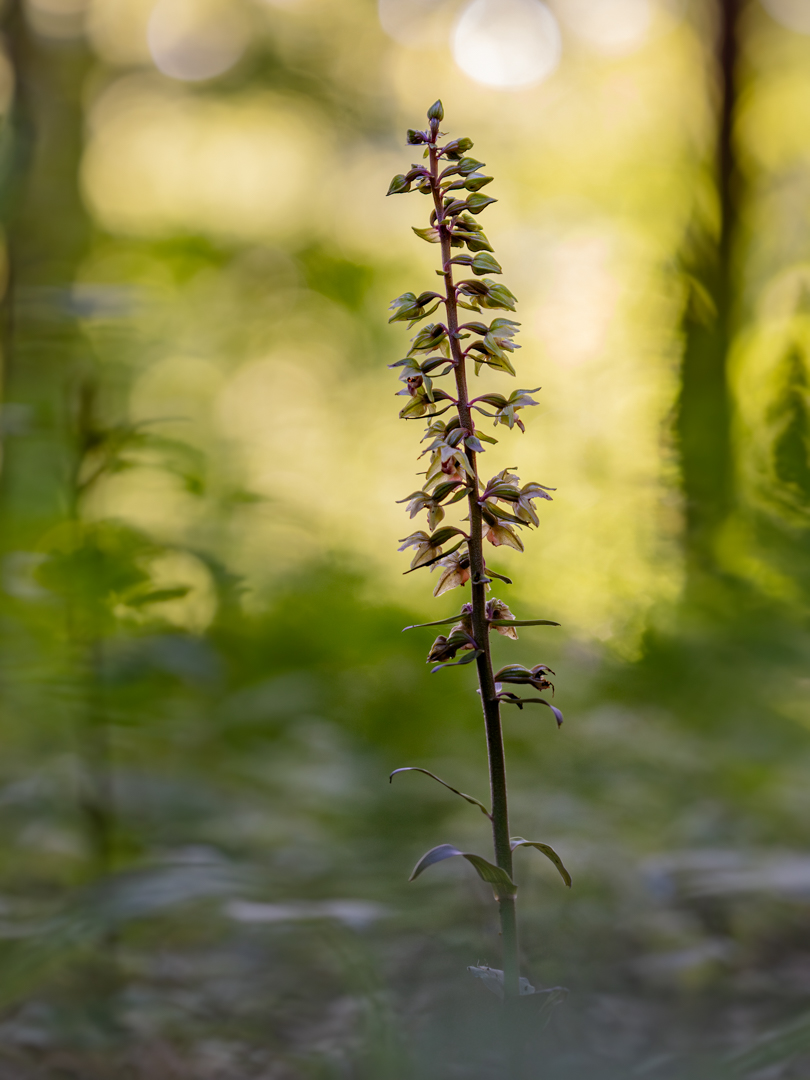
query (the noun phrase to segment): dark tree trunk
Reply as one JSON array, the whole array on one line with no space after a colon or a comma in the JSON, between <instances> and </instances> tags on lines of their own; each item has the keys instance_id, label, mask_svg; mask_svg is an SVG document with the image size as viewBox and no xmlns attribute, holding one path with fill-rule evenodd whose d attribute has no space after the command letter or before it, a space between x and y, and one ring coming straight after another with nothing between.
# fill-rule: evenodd
<instances>
[{"instance_id":1,"label":"dark tree trunk","mask_svg":"<svg viewBox=\"0 0 810 1080\"><path fill-rule=\"evenodd\" d=\"M2 209L7 243L8 282L2 304L2 401L6 407L0 492L3 537L2 550L28 548L64 508L64 486L72 456L66 423L67 391L86 346L77 325L72 287L90 238L90 223L79 192L79 170L83 141L82 91L91 60L84 40L60 41L40 37L27 25L20 1L15 0L7 12L4 29L16 85L8 137L10 154Z\"/></svg>"},{"instance_id":2,"label":"dark tree trunk","mask_svg":"<svg viewBox=\"0 0 810 1080\"><path fill-rule=\"evenodd\" d=\"M689 583L698 586L706 574L717 570L716 539L733 501L733 466L731 444L731 415L727 379L727 362L733 333L734 303L733 259L737 232L738 173L732 135L736 96L741 0L718 0L719 16L715 52L719 86L716 178L720 219L717 234L709 236L701 223L690 237L692 247L685 257L685 269L694 281L682 326L684 344L678 430L685 509L685 541Z\"/></svg>"},{"instance_id":3,"label":"dark tree trunk","mask_svg":"<svg viewBox=\"0 0 810 1080\"><path fill-rule=\"evenodd\" d=\"M78 321L74 282L91 239L91 225L80 195L79 173L83 144L82 92L92 58L84 40L51 40L37 35L27 23L20 0L9 7L4 28L15 79L9 168L3 208L7 247L8 282L3 301L3 358L2 398L6 417L0 483L0 556L14 550L31 551L51 525L75 517L77 511L76 468L84 437L76 404L89 349ZM68 662L72 665L86 706L77 720L77 737L84 768L80 798L93 865L98 873L110 869L113 813L109 735L99 696L101 642L79 638L67 613ZM0 623L7 677L14 679L15 637Z\"/></svg>"}]
</instances>

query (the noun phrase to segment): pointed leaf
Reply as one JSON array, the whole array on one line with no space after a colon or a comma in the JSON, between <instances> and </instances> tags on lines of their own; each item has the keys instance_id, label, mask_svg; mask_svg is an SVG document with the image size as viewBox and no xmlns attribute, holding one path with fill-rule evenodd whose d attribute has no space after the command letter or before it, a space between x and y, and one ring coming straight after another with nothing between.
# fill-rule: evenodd
<instances>
[{"instance_id":1,"label":"pointed leaf","mask_svg":"<svg viewBox=\"0 0 810 1080\"><path fill-rule=\"evenodd\" d=\"M411 771L416 771L424 774L432 778L452 792L458 795L463 799L479 808L485 816L491 819L490 813L486 808L483 803L471 796L453 787L431 772L423 768L417 767L403 767L394 770L390 775L389 780L391 784L394 775L404 772Z\"/></svg>"},{"instance_id":2,"label":"pointed leaf","mask_svg":"<svg viewBox=\"0 0 810 1080\"><path fill-rule=\"evenodd\" d=\"M465 617L463 611L462 613L443 619L422 624L414 624L404 627L402 633L409 629L440 626L458 622Z\"/></svg>"},{"instance_id":3,"label":"pointed leaf","mask_svg":"<svg viewBox=\"0 0 810 1080\"><path fill-rule=\"evenodd\" d=\"M497 626L505 625L518 627L525 626L545 625L558 626L562 624L549 620L490 620L488 625Z\"/></svg>"},{"instance_id":4,"label":"pointed leaf","mask_svg":"<svg viewBox=\"0 0 810 1080\"><path fill-rule=\"evenodd\" d=\"M465 238L468 250L472 252L488 251L492 252L493 248L483 233L477 233Z\"/></svg>"},{"instance_id":5,"label":"pointed leaf","mask_svg":"<svg viewBox=\"0 0 810 1080\"><path fill-rule=\"evenodd\" d=\"M123 601L127 606L136 607L164 602L185 597L190 591L190 586L177 586L158 589L128 597L124 597Z\"/></svg>"},{"instance_id":6,"label":"pointed leaf","mask_svg":"<svg viewBox=\"0 0 810 1080\"><path fill-rule=\"evenodd\" d=\"M416 865L409 879L413 881L427 868L439 862L455 856L461 856L471 863L481 878L492 886L498 899L512 898L516 895L517 887L504 870L478 855L463 852L449 844L443 844L432 849L421 858Z\"/></svg>"},{"instance_id":7,"label":"pointed leaf","mask_svg":"<svg viewBox=\"0 0 810 1080\"><path fill-rule=\"evenodd\" d=\"M498 443L498 440L480 431L476 430L474 433L477 438L485 442L495 445Z\"/></svg>"},{"instance_id":8,"label":"pointed leaf","mask_svg":"<svg viewBox=\"0 0 810 1080\"><path fill-rule=\"evenodd\" d=\"M474 661L479 656L483 654L483 650L477 649L471 651L467 651L460 660L450 663L441 664L431 669L431 673L435 673L443 669L458 666L464 666Z\"/></svg>"},{"instance_id":9,"label":"pointed leaf","mask_svg":"<svg viewBox=\"0 0 810 1080\"><path fill-rule=\"evenodd\" d=\"M482 275L489 273L502 273L502 268L493 255L487 252L482 252L475 255L472 261L472 268L474 273Z\"/></svg>"},{"instance_id":10,"label":"pointed leaf","mask_svg":"<svg viewBox=\"0 0 810 1080\"><path fill-rule=\"evenodd\" d=\"M502 581L507 584L513 584L513 580L503 575L496 572L489 567L486 568L486 573L492 577Z\"/></svg>"},{"instance_id":11,"label":"pointed leaf","mask_svg":"<svg viewBox=\"0 0 810 1080\"><path fill-rule=\"evenodd\" d=\"M474 173L469 175L464 186L467 190L476 192L493 181L493 177L478 173Z\"/></svg>"},{"instance_id":12,"label":"pointed leaf","mask_svg":"<svg viewBox=\"0 0 810 1080\"><path fill-rule=\"evenodd\" d=\"M447 144L440 153L452 160L462 159L467 150L471 149L473 145L472 140L467 137L461 137Z\"/></svg>"},{"instance_id":13,"label":"pointed leaf","mask_svg":"<svg viewBox=\"0 0 810 1080\"><path fill-rule=\"evenodd\" d=\"M564 717L561 711L544 698L521 698L517 695L510 693L503 693L498 695L498 700L503 704L515 704L520 710L526 704L536 703L545 705L551 710L554 715L558 728L560 728L564 722Z\"/></svg>"},{"instance_id":14,"label":"pointed leaf","mask_svg":"<svg viewBox=\"0 0 810 1080\"><path fill-rule=\"evenodd\" d=\"M430 243L440 243L440 232L434 227L430 227L422 228L412 227L412 230L416 235Z\"/></svg>"},{"instance_id":15,"label":"pointed leaf","mask_svg":"<svg viewBox=\"0 0 810 1080\"><path fill-rule=\"evenodd\" d=\"M405 627L402 631L403 632L410 629L431 627L445 625L458 622L460 618L459 614L454 616L444 619L422 624L413 624Z\"/></svg>"},{"instance_id":16,"label":"pointed leaf","mask_svg":"<svg viewBox=\"0 0 810 1080\"><path fill-rule=\"evenodd\" d=\"M571 877L560 858L551 846L540 842L535 842L526 840L520 837L515 837L510 839L510 844L513 851L522 846L533 847L543 854L554 864L567 887L571 888L572 882Z\"/></svg>"},{"instance_id":17,"label":"pointed leaf","mask_svg":"<svg viewBox=\"0 0 810 1080\"><path fill-rule=\"evenodd\" d=\"M495 503L487 501L481 506L484 513L484 517L489 525L497 523L497 519L513 523L521 527L526 527L527 523L522 519L511 514L501 508Z\"/></svg>"},{"instance_id":18,"label":"pointed leaf","mask_svg":"<svg viewBox=\"0 0 810 1080\"><path fill-rule=\"evenodd\" d=\"M434 558L421 563L417 566L413 566L408 570L403 572L403 576L412 572L417 569L429 566L452 554L460 548L467 541L463 540L456 545L445 552L437 554Z\"/></svg>"},{"instance_id":19,"label":"pointed leaf","mask_svg":"<svg viewBox=\"0 0 810 1080\"><path fill-rule=\"evenodd\" d=\"M506 407L508 403L507 399L504 395L496 393L490 393L478 396L471 404L482 401L498 409L502 409ZM401 364L407 363L407 360L397 362ZM389 365L393 367L394 365Z\"/></svg>"},{"instance_id":20,"label":"pointed leaf","mask_svg":"<svg viewBox=\"0 0 810 1080\"><path fill-rule=\"evenodd\" d=\"M430 537L430 542L432 546L436 547L440 546L456 535L466 536L461 529L451 526L444 526L433 533Z\"/></svg>"},{"instance_id":21,"label":"pointed leaf","mask_svg":"<svg viewBox=\"0 0 810 1080\"><path fill-rule=\"evenodd\" d=\"M453 169L444 170L448 173L453 172L457 172L462 175L466 176L476 172L481 168L485 167L485 163L468 156L464 156Z\"/></svg>"},{"instance_id":22,"label":"pointed leaf","mask_svg":"<svg viewBox=\"0 0 810 1080\"><path fill-rule=\"evenodd\" d=\"M408 881L413 881L425 871L429 867L439 862L452 857L459 856L463 854L460 850L448 844L444 844L433 848L424 855L417 863Z\"/></svg>"},{"instance_id":23,"label":"pointed leaf","mask_svg":"<svg viewBox=\"0 0 810 1080\"><path fill-rule=\"evenodd\" d=\"M499 200L476 192L469 196L466 202L467 209L472 213L477 215L488 206Z\"/></svg>"},{"instance_id":24,"label":"pointed leaf","mask_svg":"<svg viewBox=\"0 0 810 1080\"><path fill-rule=\"evenodd\" d=\"M393 178L387 191L387 195L398 193L405 193L410 191L410 184L405 175L399 174Z\"/></svg>"},{"instance_id":25,"label":"pointed leaf","mask_svg":"<svg viewBox=\"0 0 810 1080\"><path fill-rule=\"evenodd\" d=\"M554 715L558 728L561 727L564 722L564 717L560 709L553 705L545 699L541 698L533 698L529 699L524 699L524 703L539 703L548 707Z\"/></svg>"}]
</instances>

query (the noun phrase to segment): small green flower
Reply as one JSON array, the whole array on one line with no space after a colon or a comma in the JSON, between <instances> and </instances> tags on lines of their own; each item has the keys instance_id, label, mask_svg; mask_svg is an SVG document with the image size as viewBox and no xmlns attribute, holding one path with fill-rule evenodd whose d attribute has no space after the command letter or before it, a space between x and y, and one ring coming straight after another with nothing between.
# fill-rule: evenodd
<instances>
[{"instance_id":1,"label":"small green flower","mask_svg":"<svg viewBox=\"0 0 810 1080\"><path fill-rule=\"evenodd\" d=\"M493 597L487 601L486 608L486 615L488 622L495 620L514 620L514 616L507 605L502 601ZM510 638L514 640L518 640L518 634L515 627L502 626L498 626L494 628L502 635Z\"/></svg>"},{"instance_id":2,"label":"small green flower","mask_svg":"<svg viewBox=\"0 0 810 1080\"><path fill-rule=\"evenodd\" d=\"M455 588L465 585L470 578L470 561L468 551L460 550L441 560L439 564L442 568L442 573L432 595L437 597Z\"/></svg>"}]
</instances>

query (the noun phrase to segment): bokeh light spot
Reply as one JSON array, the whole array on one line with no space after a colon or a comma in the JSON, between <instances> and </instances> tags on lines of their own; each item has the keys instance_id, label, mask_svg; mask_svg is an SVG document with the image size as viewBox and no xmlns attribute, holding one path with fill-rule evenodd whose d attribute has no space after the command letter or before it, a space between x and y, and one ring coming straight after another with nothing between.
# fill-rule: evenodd
<instances>
[{"instance_id":1,"label":"bokeh light spot","mask_svg":"<svg viewBox=\"0 0 810 1080\"><path fill-rule=\"evenodd\" d=\"M503 89L517 89L536 84L551 74L558 66L561 54L561 36L556 20L550 10L539 0L474 0L463 11L454 29L452 43L455 60L465 73L480 83Z\"/></svg>"},{"instance_id":2,"label":"bokeh light spot","mask_svg":"<svg viewBox=\"0 0 810 1080\"><path fill-rule=\"evenodd\" d=\"M401 44L408 46L415 46L430 40L434 25L433 17L442 6L442 0L378 0L378 13L381 26L387 35Z\"/></svg>"},{"instance_id":3,"label":"bokeh light spot","mask_svg":"<svg viewBox=\"0 0 810 1080\"><path fill-rule=\"evenodd\" d=\"M201 231L255 242L257 237L287 237L305 227L310 229L328 204L313 189L315 175L310 164L326 154L330 139L315 110L298 108L288 99L267 93L238 96L224 104L207 95L187 95L156 77L126 76L104 90L89 113L91 135L82 166L82 186L89 204L109 228L130 233L156 232L163 235L174 230Z\"/></svg>"},{"instance_id":4,"label":"bokeh light spot","mask_svg":"<svg viewBox=\"0 0 810 1080\"><path fill-rule=\"evenodd\" d=\"M810 34L810 3L806 0L762 0L763 6L773 19L788 29L803 34Z\"/></svg>"},{"instance_id":5,"label":"bokeh light spot","mask_svg":"<svg viewBox=\"0 0 810 1080\"><path fill-rule=\"evenodd\" d=\"M606 55L622 55L637 50L649 35L653 17L653 4L649 0L571 0L560 0L557 6L562 18L571 31L591 48Z\"/></svg>"},{"instance_id":6,"label":"bokeh light spot","mask_svg":"<svg viewBox=\"0 0 810 1080\"><path fill-rule=\"evenodd\" d=\"M203 633L215 616L217 607L216 591L210 571L202 560L188 551L180 550L167 550L152 560L149 568L152 587L157 590L183 588L187 590L185 595L150 605L154 613L170 623L194 633Z\"/></svg>"},{"instance_id":7,"label":"bokeh light spot","mask_svg":"<svg viewBox=\"0 0 810 1080\"><path fill-rule=\"evenodd\" d=\"M202 2L198 0L159 0L149 20L147 32L148 44L154 63L163 74L182 81L204 81L224 74L240 59L246 44L245 27L234 8L218 2Z\"/></svg>"},{"instance_id":8,"label":"bokeh light spot","mask_svg":"<svg viewBox=\"0 0 810 1080\"><path fill-rule=\"evenodd\" d=\"M77 37L82 34L87 5L87 0L26 0L25 9L27 20L35 31L41 36L56 39L69 39Z\"/></svg>"}]
</instances>

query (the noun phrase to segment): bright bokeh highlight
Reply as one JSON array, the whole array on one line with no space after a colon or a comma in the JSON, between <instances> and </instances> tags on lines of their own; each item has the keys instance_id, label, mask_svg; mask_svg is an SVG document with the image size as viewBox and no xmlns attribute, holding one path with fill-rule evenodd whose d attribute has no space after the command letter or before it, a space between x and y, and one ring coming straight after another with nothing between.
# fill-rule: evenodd
<instances>
[{"instance_id":1,"label":"bright bokeh highlight","mask_svg":"<svg viewBox=\"0 0 810 1080\"><path fill-rule=\"evenodd\" d=\"M550 10L538 0L474 0L463 11L454 29L452 42L454 58L461 69L479 83L501 89L519 89L534 85L546 78L558 67L561 54L561 38L557 22Z\"/></svg>"},{"instance_id":2,"label":"bright bokeh highlight","mask_svg":"<svg viewBox=\"0 0 810 1080\"><path fill-rule=\"evenodd\" d=\"M652 0L559 0L557 9L567 28L593 50L612 56L620 56L634 51L643 45L651 28L654 12Z\"/></svg>"},{"instance_id":3,"label":"bright bokeh highlight","mask_svg":"<svg viewBox=\"0 0 810 1080\"><path fill-rule=\"evenodd\" d=\"M416 46L429 41L434 30L435 17L445 14L446 6L442 0L378 0L378 11L380 23L386 34L401 45Z\"/></svg>"},{"instance_id":4,"label":"bright bokeh highlight","mask_svg":"<svg viewBox=\"0 0 810 1080\"><path fill-rule=\"evenodd\" d=\"M805 0L762 0L763 6L773 19L788 29L801 34L810 34L810 4Z\"/></svg>"},{"instance_id":5,"label":"bright bokeh highlight","mask_svg":"<svg viewBox=\"0 0 810 1080\"><path fill-rule=\"evenodd\" d=\"M149 20L147 33L150 51L155 64L162 73L178 80L194 82L212 79L227 72L241 58L246 42L245 29L239 15L239 8L222 0L158 0Z\"/></svg>"}]
</instances>

